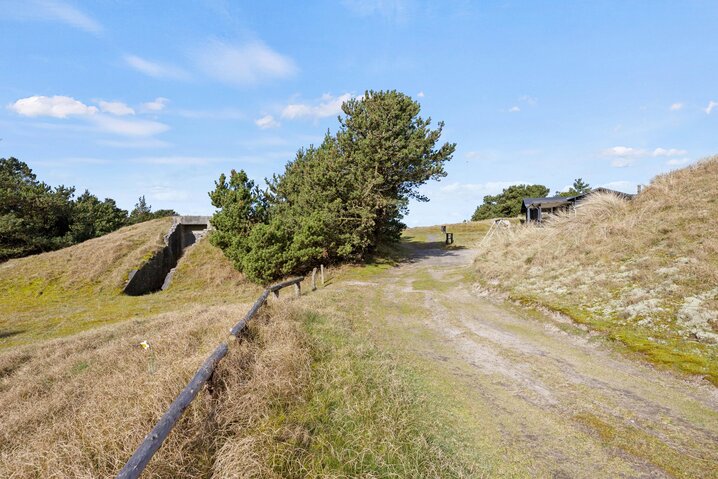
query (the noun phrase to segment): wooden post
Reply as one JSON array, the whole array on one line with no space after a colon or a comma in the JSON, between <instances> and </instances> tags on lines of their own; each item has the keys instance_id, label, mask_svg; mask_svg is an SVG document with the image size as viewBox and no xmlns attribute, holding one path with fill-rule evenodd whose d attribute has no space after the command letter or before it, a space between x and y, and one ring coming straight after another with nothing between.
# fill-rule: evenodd
<instances>
[{"instance_id":1,"label":"wooden post","mask_svg":"<svg viewBox=\"0 0 718 479\"><path fill-rule=\"evenodd\" d=\"M228 353L228 347L226 343L221 343L203 364L190 381L174 400L168 409L155 426L145 437L143 441L129 460L118 474L117 479L137 479L140 475L154 454L160 447L186 409L213 373L216 365Z\"/></svg>"},{"instance_id":2,"label":"wooden post","mask_svg":"<svg viewBox=\"0 0 718 479\"><path fill-rule=\"evenodd\" d=\"M317 269L315 266L312 271L312 291L314 291L317 289L316 282L316 277Z\"/></svg>"},{"instance_id":3,"label":"wooden post","mask_svg":"<svg viewBox=\"0 0 718 479\"><path fill-rule=\"evenodd\" d=\"M294 284L296 296L299 297L301 297L301 287L299 282L298 282Z\"/></svg>"},{"instance_id":4,"label":"wooden post","mask_svg":"<svg viewBox=\"0 0 718 479\"><path fill-rule=\"evenodd\" d=\"M321 285L324 286L325 281L324 270L324 266L322 263L320 266L320 277Z\"/></svg>"}]
</instances>

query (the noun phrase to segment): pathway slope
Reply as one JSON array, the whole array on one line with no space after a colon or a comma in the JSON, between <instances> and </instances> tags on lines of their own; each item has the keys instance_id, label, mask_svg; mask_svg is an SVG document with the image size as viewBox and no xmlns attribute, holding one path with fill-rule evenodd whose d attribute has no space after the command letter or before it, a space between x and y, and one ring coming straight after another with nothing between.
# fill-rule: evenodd
<instances>
[{"instance_id":1,"label":"pathway slope","mask_svg":"<svg viewBox=\"0 0 718 479\"><path fill-rule=\"evenodd\" d=\"M487 473L492 476L543 477L718 477L718 389L701 380L659 370L615 350L612 346L564 321L514 307L482 294L470 281L475 251L468 249L414 248L407 263L371 276L338 281L325 289L323 305L349 312L363 309L377 340L414 365L424 362L432 364L432 374L449 384L449 391L437 392L453 402L470 437L479 438L475 445L488 462L501 463ZM345 305L354 298L354 306Z\"/></svg>"}]
</instances>

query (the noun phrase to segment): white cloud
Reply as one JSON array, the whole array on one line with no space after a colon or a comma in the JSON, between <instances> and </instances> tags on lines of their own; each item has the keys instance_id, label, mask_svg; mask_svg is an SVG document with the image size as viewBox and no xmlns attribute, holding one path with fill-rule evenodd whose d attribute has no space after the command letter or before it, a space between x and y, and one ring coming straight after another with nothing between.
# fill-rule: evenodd
<instances>
[{"instance_id":1,"label":"white cloud","mask_svg":"<svg viewBox=\"0 0 718 479\"><path fill-rule=\"evenodd\" d=\"M480 152L478 151L468 151L464 156L465 158L470 159L477 159L481 157L482 156Z\"/></svg>"},{"instance_id":2,"label":"white cloud","mask_svg":"<svg viewBox=\"0 0 718 479\"><path fill-rule=\"evenodd\" d=\"M221 120L230 120L243 119L247 116L240 110L235 108L221 108L223 109L211 110L189 110L185 109L175 111L176 114L182 117L196 119Z\"/></svg>"},{"instance_id":3,"label":"white cloud","mask_svg":"<svg viewBox=\"0 0 718 479\"><path fill-rule=\"evenodd\" d=\"M134 109L133 109L124 103L119 101L109 102L100 100L98 103L102 112L108 113L119 116L134 115L135 113Z\"/></svg>"},{"instance_id":4,"label":"white cloud","mask_svg":"<svg viewBox=\"0 0 718 479\"><path fill-rule=\"evenodd\" d=\"M102 115L96 115L90 119L103 131L124 136L135 137L150 137L169 130L169 126L159 122L147 120L133 119L123 119Z\"/></svg>"},{"instance_id":5,"label":"white cloud","mask_svg":"<svg viewBox=\"0 0 718 479\"><path fill-rule=\"evenodd\" d=\"M679 156L688 154L686 150L672 148L670 149L661 148L657 148L652 151L650 156L657 157L662 157Z\"/></svg>"},{"instance_id":6,"label":"white cloud","mask_svg":"<svg viewBox=\"0 0 718 479\"><path fill-rule=\"evenodd\" d=\"M338 97L335 97L329 94L324 94L316 104L302 103L295 103L287 105L282 111L281 116L288 119L307 118L319 119L340 114L342 104L352 98L352 94L346 93Z\"/></svg>"},{"instance_id":7,"label":"white cloud","mask_svg":"<svg viewBox=\"0 0 718 479\"><path fill-rule=\"evenodd\" d=\"M718 107L718 102L711 100L708 104L706 108L704 110L706 114L711 114L711 113L715 107Z\"/></svg>"},{"instance_id":8,"label":"white cloud","mask_svg":"<svg viewBox=\"0 0 718 479\"><path fill-rule=\"evenodd\" d=\"M103 31L102 25L84 12L65 2L57 0L4 0L0 6L0 17L9 18L15 20L48 21L62 23L91 33L98 34Z\"/></svg>"},{"instance_id":9,"label":"white cloud","mask_svg":"<svg viewBox=\"0 0 718 479\"><path fill-rule=\"evenodd\" d=\"M518 106L513 106L507 111L511 113L518 112L520 111L520 107Z\"/></svg>"},{"instance_id":10,"label":"white cloud","mask_svg":"<svg viewBox=\"0 0 718 479\"><path fill-rule=\"evenodd\" d=\"M34 96L20 99L7 107L21 115L31 117L51 117L61 119L67 119L73 116L88 122L100 131L130 137L149 137L169 130L169 126L159 122L139 119L123 119L99 112L98 108L94 106L89 106L71 97L63 96ZM99 102L103 111L113 113L127 109L132 110L122 102ZM79 125L70 125L74 127L79 127Z\"/></svg>"},{"instance_id":11,"label":"white cloud","mask_svg":"<svg viewBox=\"0 0 718 479\"><path fill-rule=\"evenodd\" d=\"M70 116L83 116L96 114L98 110L95 106L89 106L71 97L65 96L32 96L20 99L8 106L8 108L23 116L35 117L40 116L48 116L56 118L66 118Z\"/></svg>"},{"instance_id":12,"label":"white cloud","mask_svg":"<svg viewBox=\"0 0 718 479\"><path fill-rule=\"evenodd\" d=\"M423 91L421 91L417 93L417 97L419 98L423 98L425 95Z\"/></svg>"},{"instance_id":13,"label":"white cloud","mask_svg":"<svg viewBox=\"0 0 718 479\"><path fill-rule=\"evenodd\" d=\"M603 151L604 155L615 158L611 161L611 166L618 168L622 168L630 166L635 163L638 158L650 158L683 156L687 154L686 150L671 148L656 148L652 150L648 149L635 148L622 146L616 146Z\"/></svg>"},{"instance_id":14,"label":"white cloud","mask_svg":"<svg viewBox=\"0 0 718 479\"><path fill-rule=\"evenodd\" d=\"M651 157L655 158L660 157L667 157L682 156L687 154L686 150L671 148L656 148L652 150L648 149L636 148L621 146L617 146L604 150L603 155L616 158L610 163L615 167L625 167L634 163L636 159Z\"/></svg>"},{"instance_id":15,"label":"white cloud","mask_svg":"<svg viewBox=\"0 0 718 479\"><path fill-rule=\"evenodd\" d=\"M538 102L538 100L534 97L532 97L528 95L524 95L519 98L519 100L531 106L536 106Z\"/></svg>"},{"instance_id":16,"label":"white cloud","mask_svg":"<svg viewBox=\"0 0 718 479\"><path fill-rule=\"evenodd\" d=\"M685 158L677 158L669 159L666 163L667 165L672 166L680 166L686 164L691 161L689 160L691 159L683 157Z\"/></svg>"},{"instance_id":17,"label":"white cloud","mask_svg":"<svg viewBox=\"0 0 718 479\"><path fill-rule=\"evenodd\" d=\"M148 60L135 55L131 55L127 54L123 58L126 64L137 71L153 78L163 78L179 80L185 80L189 78L189 74L182 69L174 66Z\"/></svg>"},{"instance_id":18,"label":"white cloud","mask_svg":"<svg viewBox=\"0 0 718 479\"><path fill-rule=\"evenodd\" d=\"M266 115L256 120L255 119L255 123L259 128L264 129L275 128L280 126L280 123L274 119L273 115Z\"/></svg>"},{"instance_id":19,"label":"white cloud","mask_svg":"<svg viewBox=\"0 0 718 479\"><path fill-rule=\"evenodd\" d=\"M499 181L497 182L475 183L465 183L455 182L450 184L444 185L439 188L440 191L446 193L476 193L489 194L501 192L503 189L513 185L524 184L528 183L521 181Z\"/></svg>"},{"instance_id":20,"label":"white cloud","mask_svg":"<svg viewBox=\"0 0 718 479\"><path fill-rule=\"evenodd\" d=\"M630 166L635 162L635 160L630 158L620 157L621 158L616 158L611 162L611 166L617 168L622 168Z\"/></svg>"},{"instance_id":21,"label":"white cloud","mask_svg":"<svg viewBox=\"0 0 718 479\"><path fill-rule=\"evenodd\" d=\"M166 201L180 201L185 200L189 197L188 192L183 190L171 187L163 186L154 186L149 188L149 196L151 200Z\"/></svg>"},{"instance_id":22,"label":"white cloud","mask_svg":"<svg viewBox=\"0 0 718 479\"><path fill-rule=\"evenodd\" d=\"M676 102L676 103L671 104L670 109L672 111L676 111L680 110L684 107L684 103L680 102Z\"/></svg>"},{"instance_id":23,"label":"white cloud","mask_svg":"<svg viewBox=\"0 0 718 479\"><path fill-rule=\"evenodd\" d=\"M127 149L153 149L166 148L172 146L171 143L161 140L153 138L149 138L145 139L124 139L120 141L116 140L99 140L95 143L104 146Z\"/></svg>"},{"instance_id":24,"label":"white cloud","mask_svg":"<svg viewBox=\"0 0 718 479\"><path fill-rule=\"evenodd\" d=\"M236 86L247 86L259 84L273 79L290 77L296 73L297 68L292 59L273 50L260 41L256 41L240 45L230 45L217 40L212 40L204 46L194 51L193 56L198 67L207 75L221 82Z\"/></svg>"},{"instance_id":25,"label":"white cloud","mask_svg":"<svg viewBox=\"0 0 718 479\"><path fill-rule=\"evenodd\" d=\"M95 20L86 14L71 5L61 1L45 0L39 0L34 3L43 8L47 16L69 25L86 31L92 33L100 33L103 29L101 25Z\"/></svg>"},{"instance_id":26,"label":"white cloud","mask_svg":"<svg viewBox=\"0 0 718 479\"><path fill-rule=\"evenodd\" d=\"M268 159L257 156L227 157L184 156L150 156L146 157L141 157L130 160L131 162L158 165L191 166L201 166L220 163L230 164L255 163L253 164L266 163Z\"/></svg>"},{"instance_id":27,"label":"white cloud","mask_svg":"<svg viewBox=\"0 0 718 479\"><path fill-rule=\"evenodd\" d=\"M342 4L352 12L360 16L380 15L390 20L403 21L407 19L409 12L409 5L407 0L343 0Z\"/></svg>"},{"instance_id":28,"label":"white cloud","mask_svg":"<svg viewBox=\"0 0 718 479\"><path fill-rule=\"evenodd\" d=\"M156 112L161 111L166 107L169 102L167 98L162 97L158 97L154 100L149 102L142 103L141 107L145 111Z\"/></svg>"},{"instance_id":29,"label":"white cloud","mask_svg":"<svg viewBox=\"0 0 718 479\"><path fill-rule=\"evenodd\" d=\"M599 186L606 188L614 190L623 192L632 193L636 191L636 183L631 181L623 180L617 180L619 181L608 182ZM565 191L571 187L567 187L560 191Z\"/></svg>"}]
</instances>

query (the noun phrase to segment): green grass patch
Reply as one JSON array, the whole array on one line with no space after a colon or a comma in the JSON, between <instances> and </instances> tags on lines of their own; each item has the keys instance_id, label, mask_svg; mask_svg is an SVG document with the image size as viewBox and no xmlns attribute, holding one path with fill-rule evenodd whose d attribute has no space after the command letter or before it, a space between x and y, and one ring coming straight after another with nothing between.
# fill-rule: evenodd
<instances>
[{"instance_id":1,"label":"green grass patch","mask_svg":"<svg viewBox=\"0 0 718 479\"><path fill-rule=\"evenodd\" d=\"M312 374L305 400L271 420L280 422L284 430L306 432L290 435L275 445L273 470L282 477L473 477L473 470L440 434L442 427L435 418L430 402L420 394L416 378L412 373L398 368L390 358L382 353L362 336L351 331L349 324L328 319L315 313L305 313L304 326L311 340L312 359Z\"/></svg>"},{"instance_id":2,"label":"green grass patch","mask_svg":"<svg viewBox=\"0 0 718 479\"><path fill-rule=\"evenodd\" d=\"M574 416L574 420L593 430L605 444L615 447L644 460L661 469L673 477L679 478L718 477L718 467L713 460L696 456L701 449L697 448L689 453L672 448L654 436L645 432L639 428L627 425L609 418L602 418L587 412L583 412Z\"/></svg>"}]
</instances>

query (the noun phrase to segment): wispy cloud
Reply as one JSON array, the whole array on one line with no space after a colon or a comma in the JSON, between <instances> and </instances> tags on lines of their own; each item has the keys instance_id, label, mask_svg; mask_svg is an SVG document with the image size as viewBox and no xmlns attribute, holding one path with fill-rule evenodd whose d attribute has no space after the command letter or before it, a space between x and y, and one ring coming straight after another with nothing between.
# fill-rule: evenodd
<instances>
[{"instance_id":1,"label":"wispy cloud","mask_svg":"<svg viewBox=\"0 0 718 479\"><path fill-rule=\"evenodd\" d=\"M188 192L184 190L178 189L174 187L162 186L154 186L149 188L149 196L151 200L166 201L179 201L186 200L189 196Z\"/></svg>"},{"instance_id":2,"label":"wispy cloud","mask_svg":"<svg viewBox=\"0 0 718 479\"><path fill-rule=\"evenodd\" d=\"M225 43L218 40L212 40L191 53L198 68L211 78L233 86L252 86L276 79L291 77L297 72L297 67L292 59L273 50L261 41L256 41L238 45Z\"/></svg>"},{"instance_id":3,"label":"wispy cloud","mask_svg":"<svg viewBox=\"0 0 718 479\"><path fill-rule=\"evenodd\" d=\"M526 104L531 106L535 106L539 103L538 102L537 98L528 95L524 95L519 98L519 101L526 103Z\"/></svg>"},{"instance_id":4,"label":"wispy cloud","mask_svg":"<svg viewBox=\"0 0 718 479\"><path fill-rule=\"evenodd\" d=\"M131 115L135 115L135 110L124 103L117 101L109 102L101 100L98 103L98 104L102 112L108 113L119 116Z\"/></svg>"},{"instance_id":5,"label":"wispy cloud","mask_svg":"<svg viewBox=\"0 0 718 479\"><path fill-rule=\"evenodd\" d=\"M246 116L244 112L236 108L222 108L220 109L210 109L202 110L184 109L173 111L173 113L185 118L215 120L233 120L244 119Z\"/></svg>"},{"instance_id":6,"label":"wispy cloud","mask_svg":"<svg viewBox=\"0 0 718 479\"><path fill-rule=\"evenodd\" d=\"M508 112L513 113L520 112L521 110L519 106L512 106L508 111Z\"/></svg>"},{"instance_id":7,"label":"wispy cloud","mask_svg":"<svg viewBox=\"0 0 718 479\"><path fill-rule=\"evenodd\" d=\"M674 159L669 159L666 163L667 165L672 166L679 166L684 165L690 162L690 158L672 158Z\"/></svg>"},{"instance_id":8,"label":"wispy cloud","mask_svg":"<svg viewBox=\"0 0 718 479\"><path fill-rule=\"evenodd\" d=\"M96 34L102 32L103 28L99 23L88 15L71 5L65 2L50 0L37 0L35 3L42 8L47 16L74 27Z\"/></svg>"},{"instance_id":9,"label":"wispy cloud","mask_svg":"<svg viewBox=\"0 0 718 479\"><path fill-rule=\"evenodd\" d=\"M425 95L424 91L420 91L417 93L417 97L420 98L424 98L425 96Z\"/></svg>"},{"instance_id":10,"label":"wispy cloud","mask_svg":"<svg viewBox=\"0 0 718 479\"><path fill-rule=\"evenodd\" d=\"M641 158L644 157L661 157L678 156L687 154L687 150L672 148L663 148L659 147L652 150L648 149L636 148L621 146L617 146L603 150L606 156Z\"/></svg>"},{"instance_id":11,"label":"wispy cloud","mask_svg":"<svg viewBox=\"0 0 718 479\"><path fill-rule=\"evenodd\" d=\"M636 183L631 181L623 180L618 180L599 185L602 187L614 190L619 191L630 193L635 192L636 187ZM560 191L566 191L572 186L568 186Z\"/></svg>"},{"instance_id":12,"label":"wispy cloud","mask_svg":"<svg viewBox=\"0 0 718 479\"><path fill-rule=\"evenodd\" d=\"M494 181L496 182L476 183L464 183L456 182L441 186L439 190L446 193L455 193L459 192L472 193L481 193L490 194L495 192L499 192L508 187L513 185L524 184L528 183L521 181Z\"/></svg>"},{"instance_id":13,"label":"wispy cloud","mask_svg":"<svg viewBox=\"0 0 718 479\"><path fill-rule=\"evenodd\" d=\"M169 102L168 98L160 97L156 97L153 101L142 103L141 107L143 111L152 112L158 112L164 110Z\"/></svg>"},{"instance_id":14,"label":"wispy cloud","mask_svg":"<svg viewBox=\"0 0 718 479\"><path fill-rule=\"evenodd\" d=\"M273 115L266 115L262 117L255 120L255 123L259 128L264 129L276 128L280 126L280 123L274 119Z\"/></svg>"},{"instance_id":15,"label":"wispy cloud","mask_svg":"<svg viewBox=\"0 0 718 479\"><path fill-rule=\"evenodd\" d=\"M677 102L670 105L670 111L676 111L680 110L684 107L684 103L680 102Z\"/></svg>"},{"instance_id":16,"label":"wispy cloud","mask_svg":"<svg viewBox=\"0 0 718 479\"><path fill-rule=\"evenodd\" d=\"M717 107L718 107L718 102L711 100L708 104L704 111L707 114L711 114L712 111Z\"/></svg>"},{"instance_id":17,"label":"wispy cloud","mask_svg":"<svg viewBox=\"0 0 718 479\"><path fill-rule=\"evenodd\" d=\"M337 97L330 94L324 94L319 101L308 103L291 103L284 107L281 114L282 118L292 119L305 118L319 119L337 115L341 113L341 105L352 98L351 93L346 93Z\"/></svg>"},{"instance_id":18,"label":"wispy cloud","mask_svg":"<svg viewBox=\"0 0 718 479\"><path fill-rule=\"evenodd\" d=\"M687 154L687 150L672 148L663 148L659 147L654 149L647 149L622 146L616 146L604 150L602 154L613 158L611 166L618 168L630 166L635 163L636 159L651 157L655 158L662 157L669 157L682 156Z\"/></svg>"},{"instance_id":19,"label":"wispy cloud","mask_svg":"<svg viewBox=\"0 0 718 479\"><path fill-rule=\"evenodd\" d=\"M168 142L154 138L147 138L145 139L124 139L120 141L116 140L99 140L96 142L98 145L124 149L157 149L170 147L172 144Z\"/></svg>"},{"instance_id":20,"label":"wispy cloud","mask_svg":"<svg viewBox=\"0 0 718 479\"><path fill-rule=\"evenodd\" d=\"M165 79L186 80L190 78L189 73L179 67L146 59L135 55L128 54L123 57L124 62L129 66L135 70L146 75L154 78Z\"/></svg>"},{"instance_id":21,"label":"wispy cloud","mask_svg":"<svg viewBox=\"0 0 718 479\"><path fill-rule=\"evenodd\" d=\"M251 164L265 163L268 159L258 156L224 157L192 156L146 156L129 160L134 163L139 163L157 165L190 166L203 166L211 164L242 164L253 163Z\"/></svg>"},{"instance_id":22,"label":"wispy cloud","mask_svg":"<svg viewBox=\"0 0 718 479\"><path fill-rule=\"evenodd\" d=\"M167 131L170 129L168 125L155 121L139 119L122 119L105 115L96 115L91 117L91 121L97 125L102 131L119 135L133 137L150 137Z\"/></svg>"},{"instance_id":23,"label":"wispy cloud","mask_svg":"<svg viewBox=\"0 0 718 479\"><path fill-rule=\"evenodd\" d=\"M360 16L366 16L377 15L393 21L403 22L407 20L410 10L408 0L343 0L342 4L353 13Z\"/></svg>"},{"instance_id":24,"label":"wispy cloud","mask_svg":"<svg viewBox=\"0 0 718 479\"><path fill-rule=\"evenodd\" d=\"M69 3L57 0L5 0L0 7L0 17L8 18L16 20L60 22L67 25L90 33L99 34L104 30L101 24L90 16Z\"/></svg>"}]
</instances>

